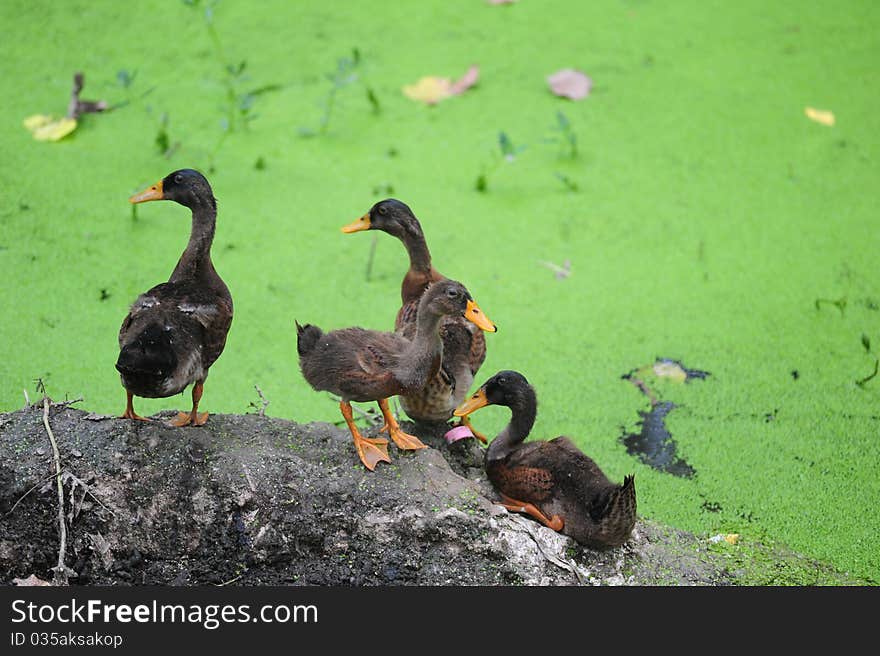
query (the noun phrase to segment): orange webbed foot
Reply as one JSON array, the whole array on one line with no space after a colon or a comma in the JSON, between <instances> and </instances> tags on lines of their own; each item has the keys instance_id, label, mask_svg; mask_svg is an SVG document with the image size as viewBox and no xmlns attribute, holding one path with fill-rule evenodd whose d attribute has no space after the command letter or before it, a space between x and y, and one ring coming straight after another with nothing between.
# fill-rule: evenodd
<instances>
[{"instance_id":1,"label":"orange webbed foot","mask_svg":"<svg viewBox=\"0 0 880 656\"><path fill-rule=\"evenodd\" d=\"M353 436L355 446L361 461L368 470L374 471L379 462L392 463L387 451L387 441L381 438L377 439L364 438L360 436Z\"/></svg>"},{"instance_id":2,"label":"orange webbed foot","mask_svg":"<svg viewBox=\"0 0 880 656\"><path fill-rule=\"evenodd\" d=\"M207 412L201 413L183 412L179 412L176 418L169 421L167 425L174 427L182 427L190 425L197 426L201 426L206 423L209 415Z\"/></svg>"},{"instance_id":3,"label":"orange webbed foot","mask_svg":"<svg viewBox=\"0 0 880 656\"><path fill-rule=\"evenodd\" d=\"M405 432L398 426L388 426L386 423L379 432L387 432L390 436L398 448L404 450L415 450L427 448L425 444L415 436Z\"/></svg>"},{"instance_id":4,"label":"orange webbed foot","mask_svg":"<svg viewBox=\"0 0 880 656\"><path fill-rule=\"evenodd\" d=\"M390 409L387 399L380 399L378 402L385 421L383 426L379 432L387 432L399 449L406 450L415 450L427 448L428 447L415 436L407 433L402 430Z\"/></svg>"},{"instance_id":5,"label":"orange webbed foot","mask_svg":"<svg viewBox=\"0 0 880 656\"><path fill-rule=\"evenodd\" d=\"M557 532L561 531L564 526L564 520L557 515L553 515L553 518L549 518L531 503L519 501L502 494L502 501L501 505L511 512L517 512L527 514L551 529Z\"/></svg>"},{"instance_id":6,"label":"orange webbed foot","mask_svg":"<svg viewBox=\"0 0 880 656\"><path fill-rule=\"evenodd\" d=\"M148 418L139 415L132 410L127 410L119 416L119 418L130 419L146 422L151 422L152 420Z\"/></svg>"},{"instance_id":7,"label":"orange webbed foot","mask_svg":"<svg viewBox=\"0 0 880 656\"><path fill-rule=\"evenodd\" d=\"M168 422L168 426L175 427L183 427L188 425L192 422L192 417L190 413L184 412L179 412L177 416L173 419Z\"/></svg>"}]
</instances>

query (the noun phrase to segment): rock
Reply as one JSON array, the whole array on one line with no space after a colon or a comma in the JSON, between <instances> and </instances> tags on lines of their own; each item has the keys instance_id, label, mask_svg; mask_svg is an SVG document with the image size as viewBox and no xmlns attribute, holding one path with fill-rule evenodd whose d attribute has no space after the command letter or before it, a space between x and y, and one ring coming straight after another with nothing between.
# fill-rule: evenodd
<instances>
[{"instance_id":1,"label":"rock","mask_svg":"<svg viewBox=\"0 0 880 656\"><path fill-rule=\"evenodd\" d=\"M435 448L403 453L389 445L393 463L368 473L358 461L348 431L325 423L302 424L258 415L212 415L204 427L170 428L159 421L148 423L119 419L93 421L94 415L65 406L52 406L49 419L68 475L65 487L66 513L79 503L79 514L69 513L67 564L76 571L71 584L202 585L234 581L238 585L289 584L344 585L442 585L713 584L731 582L734 576L707 555L706 541L641 520L630 543L605 553L585 549L568 538L492 503L493 493L480 466L482 451L472 439L446 445L441 428L406 427ZM54 471L40 408L34 407L0 416L0 583L9 584L32 575L49 580L58 557L57 496L53 484L43 491L37 489Z\"/></svg>"}]
</instances>

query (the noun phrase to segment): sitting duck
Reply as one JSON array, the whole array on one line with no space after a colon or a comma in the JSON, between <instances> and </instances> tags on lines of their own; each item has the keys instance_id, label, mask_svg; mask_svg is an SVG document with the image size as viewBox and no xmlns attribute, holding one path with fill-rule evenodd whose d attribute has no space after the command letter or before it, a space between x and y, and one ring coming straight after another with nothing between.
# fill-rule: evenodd
<instances>
[{"instance_id":1,"label":"sitting duck","mask_svg":"<svg viewBox=\"0 0 880 656\"><path fill-rule=\"evenodd\" d=\"M128 199L132 204L160 200L172 200L192 210L191 234L186 248L167 282L161 283L138 297L122 323L118 338L120 351L116 366L127 394L127 406L121 417L147 421L133 409L133 397L164 398L179 393L192 384L192 408L190 412L182 412L170 422L172 426L204 425L209 413L199 413L198 408L209 369L223 351L233 316L233 303L229 290L214 268L210 253L215 231L216 202L207 179L196 170L184 169L173 172L157 183Z\"/></svg>"},{"instance_id":2,"label":"sitting duck","mask_svg":"<svg viewBox=\"0 0 880 656\"><path fill-rule=\"evenodd\" d=\"M503 506L513 512L525 513L552 529L561 532L590 547L605 548L621 545L629 538L636 522L636 496L633 475L626 476L622 485L612 483L593 460L581 452L568 437L563 436L547 441L524 442L534 424L537 408L536 393L523 375L514 371L501 371L487 381L455 411L455 416L465 416L484 406L497 405L509 407L512 413L510 422L492 441L485 454L485 468L489 479L501 496Z\"/></svg>"},{"instance_id":3,"label":"sitting duck","mask_svg":"<svg viewBox=\"0 0 880 656\"><path fill-rule=\"evenodd\" d=\"M444 422L450 419L454 410L466 397L476 374L486 357L486 342L482 331L462 316L452 315L444 318L441 325L441 336L443 343L443 360L441 368L427 382L423 387L400 396L400 404L409 417L418 422ZM433 267L430 253L420 223L408 206L397 199L387 199L377 203L364 215L342 229L345 234L368 230L380 230L400 239L409 254L410 266L401 283L402 305L397 314L395 325L396 331L411 339L416 332L418 323L417 314L420 300L430 284L447 279ZM473 435L486 442L485 436L473 430L467 417L461 421Z\"/></svg>"},{"instance_id":4,"label":"sitting duck","mask_svg":"<svg viewBox=\"0 0 880 656\"><path fill-rule=\"evenodd\" d=\"M436 375L443 357L443 343L440 337L440 327L443 317L460 316L472 322L482 330L495 331L495 326L478 307L463 284L452 280L442 280L431 285L418 303L416 332L411 339L399 333L377 331L356 327L340 329L325 333L318 326L296 324L300 368L305 379L316 391L328 391L341 397L340 409L352 436L358 454L364 466L372 472L380 461L391 462L387 450L388 440L382 438L370 439L362 436L353 421L351 401L362 402L377 401L386 423L379 432L387 432L400 449L411 450L427 447L418 438L403 431L390 411L387 399L392 396L410 394L423 388L426 382Z\"/></svg>"}]
</instances>

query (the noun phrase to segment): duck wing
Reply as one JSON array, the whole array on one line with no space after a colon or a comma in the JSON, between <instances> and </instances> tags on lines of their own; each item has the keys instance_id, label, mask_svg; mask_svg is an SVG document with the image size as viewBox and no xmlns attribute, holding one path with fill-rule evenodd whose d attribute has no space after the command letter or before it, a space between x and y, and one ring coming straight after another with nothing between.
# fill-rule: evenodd
<instances>
[{"instance_id":1,"label":"duck wing","mask_svg":"<svg viewBox=\"0 0 880 656\"><path fill-rule=\"evenodd\" d=\"M301 356L301 365L304 376L313 387L334 392L348 399L356 401L370 401L389 397L400 393L401 385L393 373L400 360L401 353L408 347L410 342L398 334L375 331L354 327L329 332L322 336L308 353Z\"/></svg>"},{"instance_id":2,"label":"duck wing","mask_svg":"<svg viewBox=\"0 0 880 656\"><path fill-rule=\"evenodd\" d=\"M546 442L532 442L524 444L498 463L488 462L486 468L491 480L501 492L511 498L533 503L550 499L558 483L553 468L549 466L546 450Z\"/></svg>"},{"instance_id":3,"label":"duck wing","mask_svg":"<svg viewBox=\"0 0 880 656\"><path fill-rule=\"evenodd\" d=\"M232 318L232 305L230 299L214 297L195 287L168 282L156 286L138 297L132 305L120 328L118 339L121 352L131 351L134 344L149 345L145 359L138 368L150 368L148 360L162 360L163 369L168 367L167 357L159 357L155 351L173 352L180 356L189 352L192 358L199 358L201 369L207 369L222 353Z\"/></svg>"}]
</instances>

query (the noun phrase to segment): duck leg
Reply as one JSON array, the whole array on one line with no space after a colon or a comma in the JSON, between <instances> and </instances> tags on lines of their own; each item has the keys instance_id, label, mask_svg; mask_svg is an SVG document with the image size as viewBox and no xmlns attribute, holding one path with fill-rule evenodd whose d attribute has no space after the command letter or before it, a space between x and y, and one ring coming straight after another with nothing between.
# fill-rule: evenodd
<instances>
[{"instance_id":1,"label":"duck leg","mask_svg":"<svg viewBox=\"0 0 880 656\"><path fill-rule=\"evenodd\" d=\"M340 404L340 409L353 438L355 446L361 461L372 472L380 461L391 463L391 460L387 452L387 446L388 440L381 438L372 439L363 437L358 430L354 422L351 404L344 400Z\"/></svg>"},{"instance_id":2,"label":"duck leg","mask_svg":"<svg viewBox=\"0 0 880 656\"><path fill-rule=\"evenodd\" d=\"M483 443L486 444L488 443L488 439L485 435L474 429L468 416L464 416L460 418L459 426L466 426L470 430L473 435Z\"/></svg>"},{"instance_id":3,"label":"duck leg","mask_svg":"<svg viewBox=\"0 0 880 656\"><path fill-rule=\"evenodd\" d=\"M127 390L127 403L126 408L124 412L120 417L149 422L151 420L147 418L141 416L136 413L133 408L133 393Z\"/></svg>"},{"instance_id":4,"label":"duck leg","mask_svg":"<svg viewBox=\"0 0 880 656\"><path fill-rule=\"evenodd\" d=\"M385 423L379 432L388 432L390 436L394 441L398 448L405 450L414 450L426 448L428 447L415 436L405 433L400 427L390 410L387 399L381 399L377 401L384 417Z\"/></svg>"},{"instance_id":5,"label":"duck leg","mask_svg":"<svg viewBox=\"0 0 880 656\"><path fill-rule=\"evenodd\" d=\"M202 413L198 413L198 405L203 392L203 381L197 381L193 387L192 392L192 398L193 404L191 412L188 413L180 412L177 417L169 422L170 425L176 427L183 427L191 424L195 426L201 426L205 424L209 415L207 412Z\"/></svg>"},{"instance_id":6,"label":"duck leg","mask_svg":"<svg viewBox=\"0 0 880 656\"><path fill-rule=\"evenodd\" d=\"M529 515L554 531L561 531L564 525L563 519L556 515L551 519L542 513L537 507L530 503L516 500L505 495L501 494L503 506L512 512L521 512Z\"/></svg>"}]
</instances>

